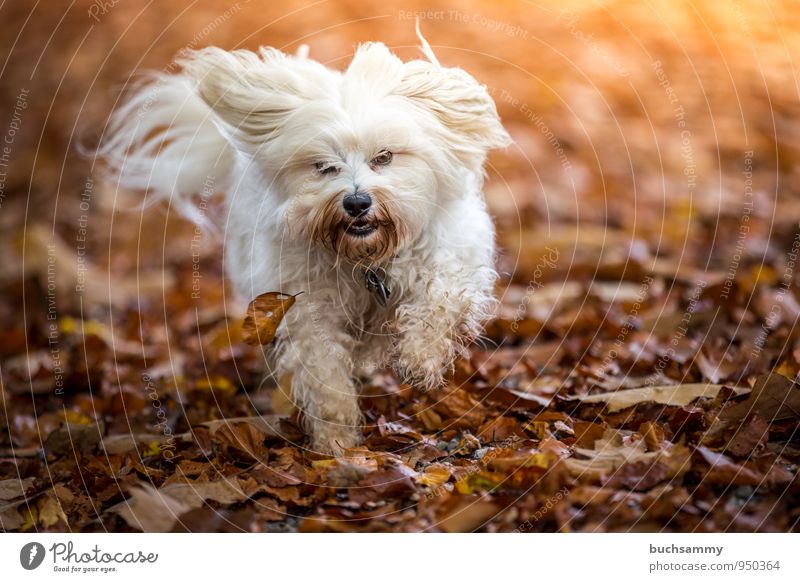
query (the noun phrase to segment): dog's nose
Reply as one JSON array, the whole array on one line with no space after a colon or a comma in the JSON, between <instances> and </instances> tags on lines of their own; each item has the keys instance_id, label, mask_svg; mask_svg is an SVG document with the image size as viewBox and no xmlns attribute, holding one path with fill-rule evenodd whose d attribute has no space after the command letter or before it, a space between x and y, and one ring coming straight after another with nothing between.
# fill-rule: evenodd
<instances>
[{"instance_id":1,"label":"dog's nose","mask_svg":"<svg viewBox=\"0 0 800 582\"><path fill-rule=\"evenodd\" d=\"M355 193L347 195L343 198L343 206L346 212L353 218L357 218L365 214L371 206L372 202L371 196L365 192L356 191Z\"/></svg>"}]
</instances>

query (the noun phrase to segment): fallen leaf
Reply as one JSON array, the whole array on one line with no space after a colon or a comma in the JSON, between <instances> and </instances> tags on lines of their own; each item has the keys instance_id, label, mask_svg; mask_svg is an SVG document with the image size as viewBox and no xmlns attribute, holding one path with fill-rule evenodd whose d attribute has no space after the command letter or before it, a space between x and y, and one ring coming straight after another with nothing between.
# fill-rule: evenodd
<instances>
[{"instance_id":1,"label":"fallen leaf","mask_svg":"<svg viewBox=\"0 0 800 582\"><path fill-rule=\"evenodd\" d=\"M269 292L257 296L249 305L247 314L242 325L242 336L245 342L255 346L268 344L274 340L277 330L287 311L294 305L297 295L293 296L278 292Z\"/></svg>"},{"instance_id":2,"label":"fallen leaf","mask_svg":"<svg viewBox=\"0 0 800 582\"><path fill-rule=\"evenodd\" d=\"M360 463L356 463L346 459L335 459L326 475L327 481L330 486L340 488L344 488L353 486L375 470L376 466L371 467Z\"/></svg>"},{"instance_id":3,"label":"fallen leaf","mask_svg":"<svg viewBox=\"0 0 800 582\"><path fill-rule=\"evenodd\" d=\"M608 412L615 412L645 402L653 402L673 406L686 406L698 398L715 398L723 385L693 383L670 386L658 386L616 391L585 396L579 398L581 403L606 403Z\"/></svg>"},{"instance_id":4,"label":"fallen leaf","mask_svg":"<svg viewBox=\"0 0 800 582\"><path fill-rule=\"evenodd\" d=\"M349 489L349 498L360 503L393 497L407 497L417 492L417 488L414 479L418 474L404 465L398 464L394 466L376 470L367 474L354 486Z\"/></svg>"},{"instance_id":5,"label":"fallen leaf","mask_svg":"<svg viewBox=\"0 0 800 582\"><path fill-rule=\"evenodd\" d=\"M205 501L210 500L226 505L240 502L248 497L235 479L224 479L222 480L199 483L176 484L165 487L160 490L164 493L182 499L190 505L197 507L201 506Z\"/></svg>"},{"instance_id":6,"label":"fallen leaf","mask_svg":"<svg viewBox=\"0 0 800 582\"><path fill-rule=\"evenodd\" d=\"M44 449L48 452L59 455L72 457L77 453L90 453L101 441L104 430L103 423L91 424L81 424L65 422L62 426L51 433L44 442Z\"/></svg>"},{"instance_id":7,"label":"fallen leaf","mask_svg":"<svg viewBox=\"0 0 800 582\"><path fill-rule=\"evenodd\" d=\"M60 521L68 525L68 520L58 499L55 495L50 494L39 500L39 522L45 527L50 528L56 525Z\"/></svg>"},{"instance_id":8,"label":"fallen leaf","mask_svg":"<svg viewBox=\"0 0 800 582\"><path fill-rule=\"evenodd\" d=\"M416 480L420 485L429 486L436 486L444 484L450 479L451 471L449 467L441 463L432 463L431 465L427 466L423 472L417 475Z\"/></svg>"},{"instance_id":9,"label":"fallen leaf","mask_svg":"<svg viewBox=\"0 0 800 582\"><path fill-rule=\"evenodd\" d=\"M639 433L643 436L649 452L661 450L664 442L665 434L663 428L655 422L647 421L640 426Z\"/></svg>"},{"instance_id":10,"label":"fallen leaf","mask_svg":"<svg viewBox=\"0 0 800 582\"><path fill-rule=\"evenodd\" d=\"M112 510L120 515L128 525L147 533L162 533L170 531L181 515L189 511L194 506L179 498L158 490L147 484L132 489L130 498Z\"/></svg>"},{"instance_id":11,"label":"fallen leaf","mask_svg":"<svg viewBox=\"0 0 800 582\"><path fill-rule=\"evenodd\" d=\"M299 478L285 471L265 465L259 465L248 473L259 483L263 483L271 487L283 487L300 485L302 482Z\"/></svg>"},{"instance_id":12,"label":"fallen leaf","mask_svg":"<svg viewBox=\"0 0 800 582\"><path fill-rule=\"evenodd\" d=\"M21 497L27 492L29 491L36 479L31 477L30 478L20 479L9 479L0 481L0 501L7 501Z\"/></svg>"},{"instance_id":13,"label":"fallen leaf","mask_svg":"<svg viewBox=\"0 0 800 582\"><path fill-rule=\"evenodd\" d=\"M488 421L482 425L478 431L478 435L483 442L493 442L502 441L513 437L524 438L525 434L521 426L517 420L513 418L504 416L499 416Z\"/></svg>"},{"instance_id":14,"label":"fallen leaf","mask_svg":"<svg viewBox=\"0 0 800 582\"><path fill-rule=\"evenodd\" d=\"M155 447L160 451L163 444L175 441L190 440L190 434L171 435L144 433L127 433L104 437L100 443L104 451L108 454L116 455L135 450L138 444L147 443L149 448Z\"/></svg>"},{"instance_id":15,"label":"fallen leaf","mask_svg":"<svg viewBox=\"0 0 800 582\"><path fill-rule=\"evenodd\" d=\"M213 482L169 485L161 489L157 489L145 483L131 489L131 497L110 510L119 514L130 526L148 533L161 533L170 531L182 515L190 510L203 506L207 500L212 500L225 505L244 501L248 497L239 485L233 479Z\"/></svg>"},{"instance_id":16,"label":"fallen leaf","mask_svg":"<svg viewBox=\"0 0 800 582\"><path fill-rule=\"evenodd\" d=\"M757 414L752 414L736 426L725 447L726 452L738 457L747 457L762 450L769 438L769 423Z\"/></svg>"},{"instance_id":17,"label":"fallen leaf","mask_svg":"<svg viewBox=\"0 0 800 582\"><path fill-rule=\"evenodd\" d=\"M5 507L6 508L0 508L0 528L5 531L9 531L16 530L22 527L25 522L25 518L20 514L16 505Z\"/></svg>"},{"instance_id":18,"label":"fallen leaf","mask_svg":"<svg viewBox=\"0 0 800 582\"><path fill-rule=\"evenodd\" d=\"M439 518L438 527L446 533L465 533L474 531L491 519L502 509L489 500L475 496L457 498L455 505L449 508L447 513Z\"/></svg>"},{"instance_id":19,"label":"fallen leaf","mask_svg":"<svg viewBox=\"0 0 800 582\"><path fill-rule=\"evenodd\" d=\"M473 398L464 390L454 387L444 388L440 394L433 396L438 399L434 406L435 411L441 415L450 419L454 425L469 427L480 426L486 418L488 413L485 407L479 402Z\"/></svg>"},{"instance_id":20,"label":"fallen leaf","mask_svg":"<svg viewBox=\"0 0 800 582\"><path fill-rule=\"evenodd\" d=\"M212 436L221 428L237 424L246 423L251 425L268 437L288 438L280 428L281 422L281 417L276 415L262 415L264 416L235 417L203 422L199 425L209 429Z\"/></svg>"},{"instance_id":21,"label":"fallen leaf","mask_svg":"<svg viewBox=\"0 0 800 582\"><path fill-rule=\"evenodd\" d=\"M684 472L689 468L690 450L682 445L674 445L669 448L648 453L645 439L635 433L608 429L602 438L595 441L593 449L575 449L575 456L564 461L571 474L581 480L587 480L591 482L605 482L612 486L622 486L635 490L647 489L659 482Z\"/></svg>"},{"instance_id":22,"label":"fallen leaf","mask_svg":"<svg viewBox=\"0 0 800 582\"><path fill-rule=\"evenodd\" d=\"M262 431L249 422L239 422L237 423L228 423L219 427L212 435L212 442L220 454L235 461L250 464L264 459L267 453L267 449L264 443L266 436Z\"/></svg>"},{"instance_id":23,"label":"fallen leaf","mask_svg":"<svg viewBox=\"0 0 800 582\"><path fill-rule=\"evenodd\" d=\"M742 421L749 413L756 413L762 418L770 422L792 418L800 420L800 387L792 380L780 374L775 373L759 377L747 399L723 410L719 415L720 419L727 421Z\"/></svg>"},{"instance_id":24,"label":"fallen leaf","mask_svg":"<svg viewBox=\"0 0 800 582\"><path fill-rule=\"evenodd\" d=\"M709 466L709 470L705 477L710 483L723 486L737 485L759 486L763 480L763 476L747 467L737 464L724 454L715 452L703 446L698 446L695 450Z\"/></svg>"}]
</instances>

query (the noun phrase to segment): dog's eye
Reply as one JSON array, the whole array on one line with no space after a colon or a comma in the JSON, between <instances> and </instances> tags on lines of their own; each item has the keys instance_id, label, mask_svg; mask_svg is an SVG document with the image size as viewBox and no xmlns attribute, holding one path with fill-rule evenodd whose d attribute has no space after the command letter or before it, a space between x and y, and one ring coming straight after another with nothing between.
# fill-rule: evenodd
<instances>
[{"instance_id":1,"label":"dog's eye","mask_svg":"<svg viewBox=\"0 0 800 582\"><path fill-rule=\"evenodd\" d=\"M388 165L392 162L393 156L392 151L384 150L379 153L371 160L370 164L374 166L384 166Z\"/></svg>"},{"instance_id":2,"label":"dog's eye","mask_svg":"<svg viewBox=\"0 0 800 582\"><path fill-rule=\"evenodd\" d=\"M339 168L332 164L325 162L316 162L315 167L316 171L321 175L331 175L338 174Z\"/></svg>"}]
</instances>

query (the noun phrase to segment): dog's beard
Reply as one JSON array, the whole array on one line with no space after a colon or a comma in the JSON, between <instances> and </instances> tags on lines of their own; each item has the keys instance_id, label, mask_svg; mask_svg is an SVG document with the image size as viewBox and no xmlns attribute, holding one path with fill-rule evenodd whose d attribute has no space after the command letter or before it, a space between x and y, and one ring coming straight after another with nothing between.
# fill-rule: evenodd
<instances>
[{"instance_id":1,"label":"dog's beard","mask_svg":"<svg viewBox=\"0 0 800 582\"><path fill-rule=\"evenodd\" d=\"M346 215L341 209L341 198L337 196L331 198L318 212L311 225L312 238L318 243L334 252L338 258L344 258L355 263L367 265L377 263L394 255L400 244L402 231L396 217L393 217L386 204L376 197L374 206L364 217L354 218Z\"/></svg>"}]
</instances>

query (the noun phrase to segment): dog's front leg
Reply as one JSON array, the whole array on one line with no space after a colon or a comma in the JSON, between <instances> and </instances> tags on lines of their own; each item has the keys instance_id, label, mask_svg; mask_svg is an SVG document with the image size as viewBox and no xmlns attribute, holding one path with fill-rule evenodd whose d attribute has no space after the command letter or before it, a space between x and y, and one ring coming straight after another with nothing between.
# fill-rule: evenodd
<instances>
[{"instance_id":1,"label":"dog's front leg","mask_svg":"<svg viewBox=\"0 0 800 582\"><path fill-rule=\"evenodd\" d=\"M440 263L427 271L431 274L417 281L410 291L408 299L398 306L396 315L397 347L396 370L403 380L422 390L436 389L443 381L443 374L452 368L454 358L465 351L465 347L481 333L483 324L490 316L496 303L492 293L496 274L491 266L467 268L454 261Z\"/></svg>"},{"instance_id":2,"label":"dog's front leg","mask_svg":"<svg viewBox=\"0 0 800 582\"><path fill-rule=\"evenodd\" d=\"M345 329L345 323L338 310L328 304L315 301L312 294L299 297L296 305L287 316L281 330L275 365L280 375L291 374L292 397L303 413L303 425L311 439L311 445L314 450L326 454L341 455L344 449L354 446L361 440L361 418L356 387L352 379L355 341Z\"/></svg>"}]
</instances>

